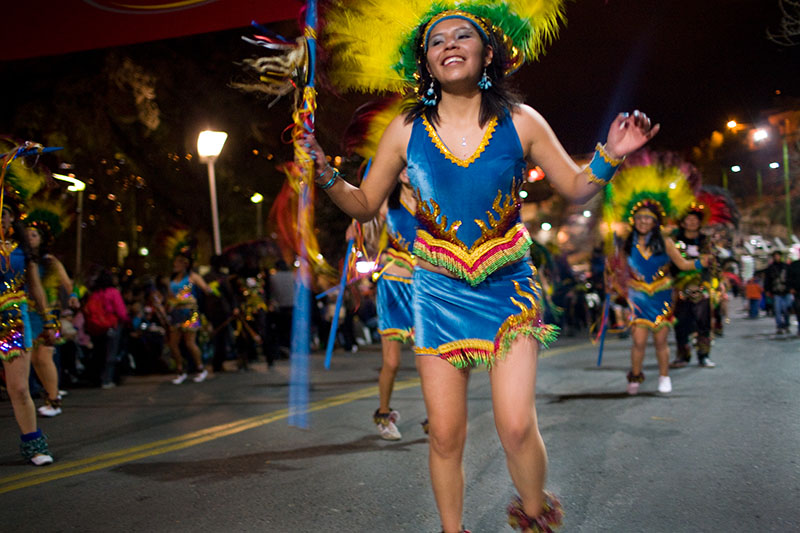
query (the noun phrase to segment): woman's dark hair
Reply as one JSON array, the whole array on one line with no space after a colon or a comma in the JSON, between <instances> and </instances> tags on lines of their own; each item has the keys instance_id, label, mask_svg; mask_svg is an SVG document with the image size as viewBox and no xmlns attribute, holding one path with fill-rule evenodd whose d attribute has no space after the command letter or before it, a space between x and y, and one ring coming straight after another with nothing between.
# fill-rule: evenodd
<instances>
[{"instance_id":1,"label":"woman's dark hair","mask_svg":"<svg viewBox=\"0 0 800 533\"><path fill-rule=\"evenodd\" d=\"M19 217L15 214L14 222L12 223L13 237L17 241L23 252L27 261L33 261L39 263L43 255L41 246L38 252L34 252L30 244L27 227L23 222L19 220Z\"/></svg>"},{"instance_id":2,"label":"woman's dark hair","mask_svg":"<svg viewBox=\"0 0 800 533\"><path fill-rule=\"evenodd\" d=\"M110 271L107 269L102 269L95 280L93 290L97 291L114 286L114 281Z\"/></svg>"},{"instance_id":3,"label":"woman's dark hair","mask_svg":"<svg viewBox=\"0 0 800 533\"><path fill-rule=\"evenodd\" d=\"M502 38L497 35L496 31L492 28L488 34L488 41L483 38L482 32L476 30L481 37L485 47L490 46L493 51L493 58L486 71L491 80L492 85L489 89L481 91L482 96L480 110L479 123L482 128L493 118L501 119L506 111L510 112L515 106L521 103L521 97L512 89L508 85L508 79L504 74L505 69L510 62L505 48L502 44ZM419 27L415 45L417 52L417 87L402 109L407 113L406 120L407 124L424 115L431 124L437 125L439 121L438 110L438 103L441 99L441 86L438 81L434 81L437 105L433 106L427 106L417 97L424 95L430 86L433 79L426 66L426 52L423 45L427 23ZM492 27L490 22L486 22L488 27Z\"/></svg>"},{"instance_id":4,"label":"woman's dark hair","mask_svg":"<svg viewBox=\"0 0 800 533\"><path fill-rule=\"evenodd\" d=\"M174 257L181 257L187 260L188 264L184 272L191 272L193 267L193 259L188 254L180 253L180 252ZM176 279L179 273L172 272L171 279Z\"/></svg>"},{"instance_id":5,"label":"woman's dark hair","mask_svg":"<svg viewBox=\"0 0 800 533\"><path fill-rule=\"evenodd\" d=\"M666 249L665 243L661 232L659 226L655 226L649 233L646 238L646 247L655 255L664 253ZM635 242L639 235L638 231L634 227L624 243L624 250L626 254L630 256Z\"/></svg>"}]
</instances>

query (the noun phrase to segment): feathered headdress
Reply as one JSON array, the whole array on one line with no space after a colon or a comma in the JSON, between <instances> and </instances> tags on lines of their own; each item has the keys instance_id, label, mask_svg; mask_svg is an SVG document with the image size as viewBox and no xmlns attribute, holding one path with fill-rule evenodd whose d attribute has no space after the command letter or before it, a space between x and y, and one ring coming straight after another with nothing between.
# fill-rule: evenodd
<instances>
[{"instance_id":1,"label":"feathered headdress","mask_svg":"<svg viewBox=\"0 0 800 533\"><path fill-rule=\"evenodd\" d=\"M19 217L22 210L22 204L30 198L45 185L50 173L44 166L39 164L36 160L30 162L30 157L24 159L24 154L32 151L38 155L41 151L41 145L29 142L18 143L7 137L1 137L0 142L0 152L2 156L0 172L0 185L2 193L0 200L0 207L9 204Z\"/></svg>"},{"instance_id":2,"label":"feathered headdress","mask_svg":"<svg viewBox=\"0 0 800 533\"><path fill-rule=\"evenodd\" d=\"M400 2L387 0L333 0L326 14L327 22L322 35L323 43L330 53L329 78L339 89L369 92L403 92L415 85L418 67L417 52L427 29L446 13L470 20L484 33L494 33L498 44L504 47L509 63L503 66L504 74L508 75L520 67L524 62L536 59L557 34L559 24L564 20L563 8L565 0L439 0L405 0Z\"/></svg>"},{"instance_id":3,"label":"feathered headdress","mask_svg":"<svg viewBox=\"0 0 800 533\"><path fill-rule=\"evenodd\" d=\"M26 226L36 228L40 233L42 237L42 244L48 247L52 245L55 240L72 222L72 216L65 203L51 196L38 195L32 198L27 205L27 211L23 218Z\"/></svg>"},{"instance_id":4,"label":"feathered headdress","mask_svg":"<svg viewBox=\"0 0 800 533\"><path fill-rule=\"evenodd\" d=\"M379 141L391 121L402 112L403 101L401 95L395 95L370 102L363 105L356 110L344 133L342 142L344 150L347 155L356 154L367 160L375 155Z\"/></svg>"},{"instance_id":5,"label":"feathered headdress","mask_svg":"<svg viewBox=\"0 0 800 533\"><path fill-rule=\"evenodd\" d=\"M163 249L172 259L181 256L186 258L193 262L196 258L196 240L187 228L176 225L169 228L162 236Z\"/></svg>"},{"instance_id":6,"label":"feathered headdress","mask_svg":"<svg viewBox=\"0 0 800 533\"><path fill-rule=\"evenodd\" d=\"M666 166L659 154L650 152L627 160L607 189L607 201L612 208L605 213L613 218L608 222L619 221L627 221L632 224L634 213L645 208L656 217L662 226L668 219L680 218L690 206L695 197L685 172L670 158L665 159L671 166Z\"/></svg>"},{"instance_id":7,"label":"feathered headdress","mask_svg":"<svg viewBox=\"0 0 800 533\"><path fill-rule=\"evenodd\" d=\"M733 199L728 191L722 188L715 186L703 186L698 194L696 204L702 207L702 218L705 224L715 225L718 224L729 226L738 227L739 217L739 211Z\"/></svg>"}]
</instances>

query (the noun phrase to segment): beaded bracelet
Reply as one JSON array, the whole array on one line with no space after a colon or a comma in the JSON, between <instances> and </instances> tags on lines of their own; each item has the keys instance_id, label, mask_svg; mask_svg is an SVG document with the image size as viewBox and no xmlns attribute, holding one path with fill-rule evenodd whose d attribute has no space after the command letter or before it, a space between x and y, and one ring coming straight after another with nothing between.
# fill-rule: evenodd
<instances>
[{"instance_id":1,"label":"beaded bracelet","mask_svg":"<svg viewBox=\"0 0 800 533\"><path fill-rule=\"evenodd\" d=\"M584 170L587 174L590 182L603 186L609 183L613 177L617 168L621 165L625 158L613 158L607 151L604 145L597 143L594 155L588 166Z\"/></svg>"},{"instance_id":2,"label":"beaded bracelet","mask_svg":"<svg viewBox=\"0 0 800 533\"><path fill-rule=\"evenodd\" d=\"M702 263L699 258L694 260L694 268L697 270L702 270L703 266Z\"/></svg>"},{"instance_id":3,"label":"beaded bracelet","mask_svg":"<svg viewBox=\"0 0 800 533\"><path fill-rule=\"evenodd\" d=\"M60 325L59 320L57 314L50 312L42 313L42 320L44 329L60 329Z\"/></svg>"},{"instance_id":4,"label":"beaded bracelet","mask_svg":"<svg viewBox=\"0 0 800 533\"><path fill-rule=\"evenodd\" d=\"M340 174L337 169L329 165L323 172L320 176L321 176L326 172L328 168L332 169L332 176L329 181L323 184L316 183L322 190L326 190L332 187L336 181L340 178Z\"/></svg>"}]
</instances>

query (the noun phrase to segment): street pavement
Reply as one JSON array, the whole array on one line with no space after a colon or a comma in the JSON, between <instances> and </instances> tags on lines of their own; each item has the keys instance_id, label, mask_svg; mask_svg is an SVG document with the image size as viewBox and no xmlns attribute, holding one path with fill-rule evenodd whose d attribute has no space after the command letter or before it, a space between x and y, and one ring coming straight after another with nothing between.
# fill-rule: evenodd
<instances>
[{"instance_id":1,"label":"street pavement","mask_svg":"<svg viewBox=\"0 0 800 533\"><path fill-rule=\"evenodd\" d=\"M172 385L165 375L131 377L115 390L71 390L61 417L39 420L58 462L42 469L24 465L18 454L18 433L8 401L0 402L0 511L4 532L78 531L329 532L432 532L441 530L427 476L427 440L419 425L425 415L412 353L405 352L392 404L401 414L402 441L381 441L370 418L377 405L378 346L352 353L335 352L330 370L324 370L322 354L313 355L309 429L290 427L287 420L289 362L280 360L272 370L258 364L248 373L225 372L201 384ZM691 366L671 372L674 390L669 396L655 393L657 370L652 346L648 347L642 391L636 398L624 395L631 340L608 337L601 367L597 365L597 349L585 337L563 337L541 356L537 397L538 421L550 455L548 488L560 495L566 511L563 532L800 532L800 336L776 336L772 319L745 320L738 300L724 337L715 339L712 358L719 365L712 370ZM509 531L504 509L514 493L493 423L487 372L474 371L469 392L470 427L465 460L466 487L464 525L475 533Z\"/></svg>"}]
</instances>

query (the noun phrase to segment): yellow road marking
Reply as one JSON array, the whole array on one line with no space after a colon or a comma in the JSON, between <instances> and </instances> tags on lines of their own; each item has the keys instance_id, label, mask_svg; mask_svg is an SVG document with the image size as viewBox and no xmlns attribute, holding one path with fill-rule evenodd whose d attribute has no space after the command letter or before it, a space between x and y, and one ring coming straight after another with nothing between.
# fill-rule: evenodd
<instances>
[{"instance_id":1,"label":"yellow road marking","mask_svg":"<svg viewBox=\"0 0 800 533\"><path fill-rule=\"evenodd\" d=\"M48 482L91 472L132 461L190 447L271 423L289 417L289 409L282 409L274 412L208 428L183 435L66 463L61 463L26 473L0 478L0 494ZM339 395L312 403L305 412L309 413L322 410L358 400L378 395L378 388L373 386L364 389ZM419 377L395 383L394 390L402 390L418 386L420 382Z\"/></svg>"},{"instance_id":2,"label":"yellow road marking","mask_svg":"<svg viewBox=\"0 0 800 533\"><path fill-rule=\"evenodd\" d=\"M61 463L23 473L0 478L0 494L56 480L88 473L121 464L194 446L288 418L290 410L282 409L277 411L211 427L182 435L77 460ZM378 395L378 386L371 386L360 390L354 391L311 403L305 413L310 413ZM585 347L588 343L540 351L540 357L545 358L573 351ZM421 385L419 377L397 382L394 387L395 392Z\"/></svg>"}]
</instances>

